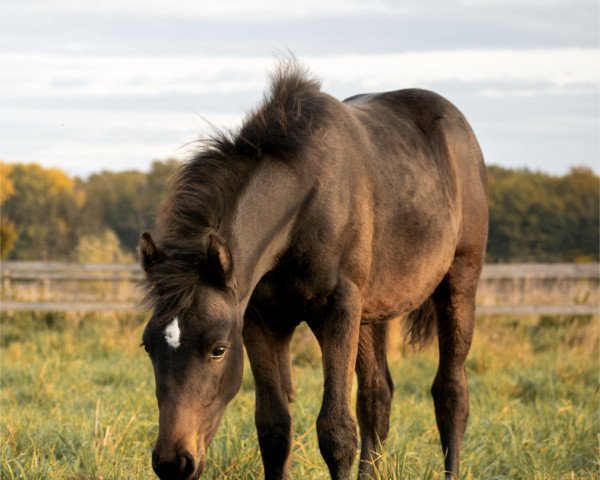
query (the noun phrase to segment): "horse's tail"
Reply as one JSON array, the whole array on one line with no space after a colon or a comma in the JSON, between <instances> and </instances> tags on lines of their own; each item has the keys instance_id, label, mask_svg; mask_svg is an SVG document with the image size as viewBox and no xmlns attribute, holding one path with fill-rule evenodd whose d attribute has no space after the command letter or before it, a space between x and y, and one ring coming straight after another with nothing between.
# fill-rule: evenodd
<instances>
[{"instance_id":1,"label":"horse's tail","mask_svg":"<svg viewBox=\"0 0 600 480\"><path fill-rule=\"evenodd\" d=\"M431 296L419 307L408 314L403 323L404 343L410 345L420 347L428 345L433 339L437 333L437 311Z\"/></svg>"}]
</instances>

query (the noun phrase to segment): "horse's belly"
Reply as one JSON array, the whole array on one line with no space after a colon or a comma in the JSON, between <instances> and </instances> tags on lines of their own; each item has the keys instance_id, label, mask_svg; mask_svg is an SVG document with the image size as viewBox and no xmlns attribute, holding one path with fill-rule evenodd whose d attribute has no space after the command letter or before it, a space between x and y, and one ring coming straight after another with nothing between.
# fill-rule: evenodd
<instances>
[{"instance_id":1,"label":"horse's belly","mask_svg":"<svg viewBox=\"0 0 600 480\"><path fill-rule=\"evenodd\" d=\"M451 215L420 228L405 222L402 226L397 226L384 237L375 240L373 259L369 281L363 290L363 310L365 318L394 316L409 312L417 308L430 296L446 274L454 258L458 239L458 222ZM419 222L426 222L421 216Z\"/></svg>"}]
</instances>

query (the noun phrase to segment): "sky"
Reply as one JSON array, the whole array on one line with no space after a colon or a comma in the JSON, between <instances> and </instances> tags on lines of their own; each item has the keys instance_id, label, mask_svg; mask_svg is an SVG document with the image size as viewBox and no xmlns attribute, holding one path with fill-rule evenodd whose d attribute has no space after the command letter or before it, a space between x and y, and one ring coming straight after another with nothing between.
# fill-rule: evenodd
<instances>
[{"instance_id":1,"label":"sky","mask_svg":"<svg viewBox=\"0 0 600 480\"><path fill-rule=\"evenodd\" d=\"M290 51L322 81L324 91L340 99L356 94L416 87L434 90L452 101L465 114L478 137L488 164L565 174L573 166L586 166L600 172L600 74L599 3L595 0L337 0L221 0L217 2L178 0L2 0L0 4L0 159L10 162L35 162L83 177L102 170L150 169L152 161L174 157L186 159L212 129L239 127L245 111L259 102L278 57Z\"/></svg>"}]
</instances>

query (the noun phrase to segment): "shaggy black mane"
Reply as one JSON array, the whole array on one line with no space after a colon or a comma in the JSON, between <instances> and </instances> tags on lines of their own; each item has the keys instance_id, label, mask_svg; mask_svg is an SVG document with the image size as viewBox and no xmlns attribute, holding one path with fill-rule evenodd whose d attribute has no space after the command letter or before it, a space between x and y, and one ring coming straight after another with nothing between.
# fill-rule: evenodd
<instances>
[{"instance_id":1,"label":"shaggy black mane","mask_svg":"<svg viewBox=\"0 0 600 480\"><path fill-rule=\"evenodd\" d=\"M326 114L326 98L320 91L320 82L314 79L306 69L292 59L281 62L271 77L271 84L262 101L257 107L249 112L238 132L220 132L204 143L203 148L179 169L172 180L161 206L158 221L158 241L168 258L179 254L203 254L206 249L206 236L209 231L219 231L225 237L236 199L265 156L294 165L302 165L304 149L311 143L311 136L322 124ZM194 277L183 273L185 262L178 262L165 270L173 272L166 275L163 265L159 285L151 280L158 277L150 274L146 288L148 301L153 302L159 294L164 297L166 291L179 296ZM190 262L189 270L198 266Z\"/></svg>"},{"instance_id":2,"label":"shaggy black mane","mask_svg":"<svg viewBox=\"0 0 600 480\"><path fill-rule=\"evenodd\" d=\"M248 115L239 132L234 136L223 135L214 142L213 147L228 155L241 155L253 157L260 157L265 154L284 159L299 153L308 142L311 134L322 118L324 111L324 100L320 93L320 82L312 77L304 67L292 60L281 63L271 77L271 85L261 104Z\"/></svg>"},{"instance_id":3,"label":"shaggy black mane","mask_svg":"<svg viewBox=\"0 0 600 480\"><path fill-rule=\"evenodd\" d=\"M217 229L227 218L227 213L231 213L235 198L264 156L291 163L299 162L305 147L309 145L314 132L322 123L325 116L325 98L320 92L320 83L309 75L306 69L292 59L282 62L271 76L271 86L260 105L249 113L238 133L221 132L205 142L204 148L180 168L169 187L159 220L159 232L163 243L178 243L200 228Z\"/></svg>"}]
</instances>

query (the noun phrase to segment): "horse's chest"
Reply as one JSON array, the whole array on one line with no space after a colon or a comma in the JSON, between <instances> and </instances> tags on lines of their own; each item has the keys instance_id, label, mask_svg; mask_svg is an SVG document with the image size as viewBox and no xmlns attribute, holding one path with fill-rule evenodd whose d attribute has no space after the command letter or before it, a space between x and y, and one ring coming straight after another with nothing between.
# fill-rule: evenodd
<instances>
[{"instance_id":1,"label":"horse's chest","mask_svg":"<svg viewBox=\"0 0 600 480\"><path fill-rule=\"evenodd\" d=\"M317 262L308 262L305 258L304 262L286 261L282 262L277 268L266 274L256 287L251 299L251 303L260 310L263 316L272 317L279 323L281 322L297 324L319 315L327 304L327 300L335 285L335 276L328 270L319 266Z\"/></svg>"}]
</instances>

